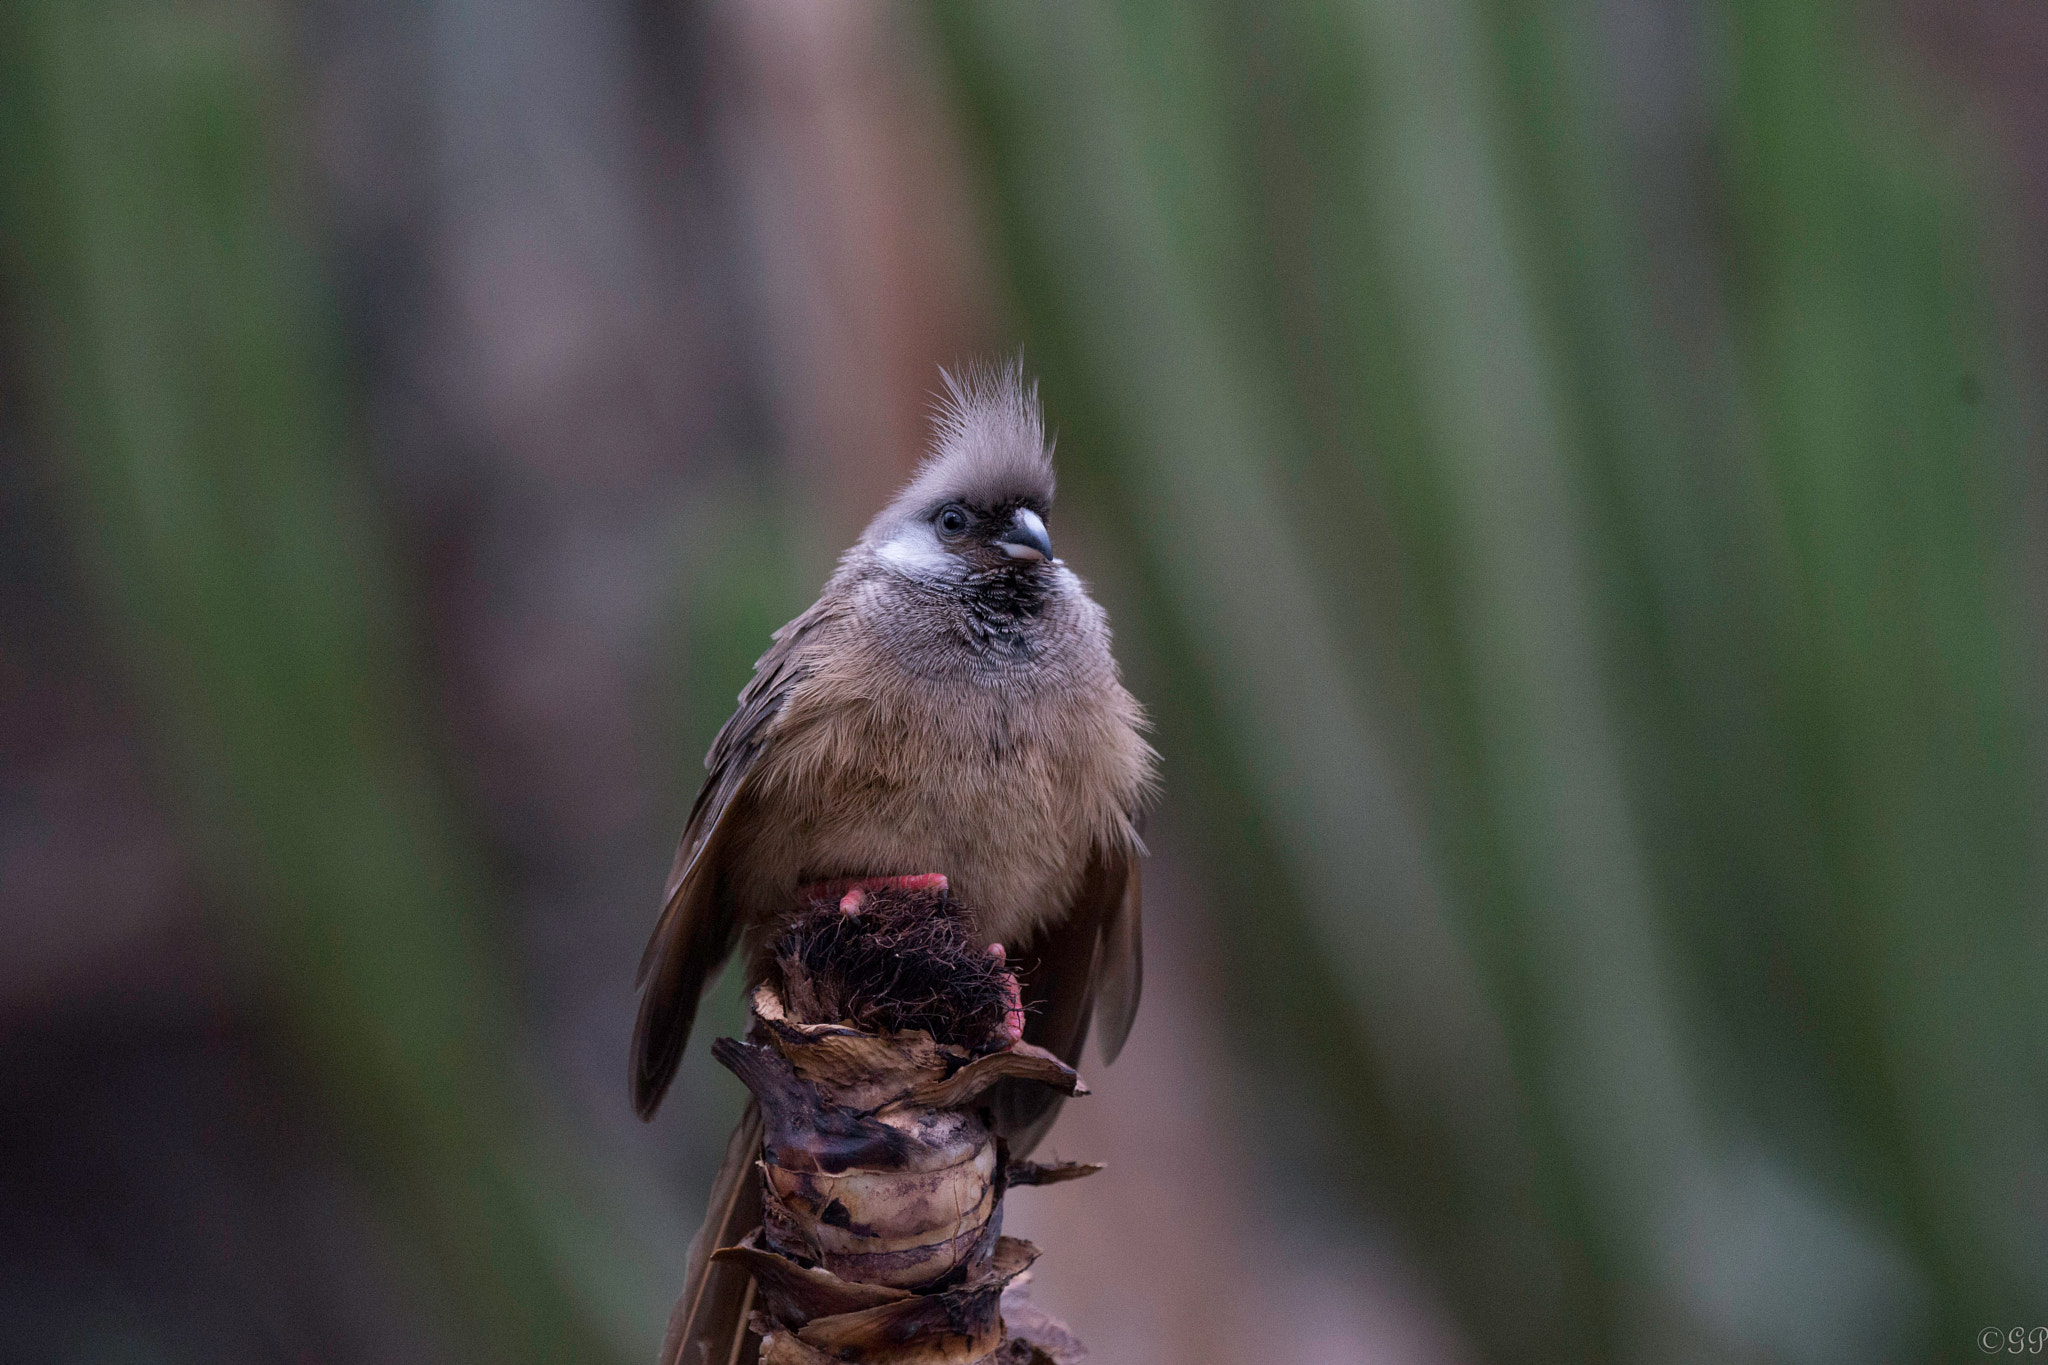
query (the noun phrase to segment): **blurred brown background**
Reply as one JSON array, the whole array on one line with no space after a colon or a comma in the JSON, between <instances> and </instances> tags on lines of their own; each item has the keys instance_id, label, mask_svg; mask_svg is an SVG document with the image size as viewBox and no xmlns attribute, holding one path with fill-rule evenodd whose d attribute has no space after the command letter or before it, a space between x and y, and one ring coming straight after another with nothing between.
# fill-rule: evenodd
<instances>
[{"instance_id":1,"label":"blurred brown background","mask_svg":"<svg viewBox=\"0 0 2048 1365\"><path fill-rule=\"evenodd\" d=\"M1147 875L1148 993L1131 1046L1049 1144L1108 1173L1011 1200L1011 1226L1044 1246L1037 1293L1109 1362L1862 1362L1985 1358L1979 1331L2048 1326L2048 1035L2043 1035L2042 375L2048 290L2048 11L2026 0L1859 6L1810 0L1477 0L933 7L817 0L0 0L0 1361L130 1362L650 1360L741 1091L699 1048L652 1126L625 1102L633 971L705 748L758 653L919 456L938 365L1022 347L1061 435L1060 547L1110 607L1133 688L1156 712L1169 790ZM737 1029L729 980L698 1037Z\"/></svg>"}]
</instances>

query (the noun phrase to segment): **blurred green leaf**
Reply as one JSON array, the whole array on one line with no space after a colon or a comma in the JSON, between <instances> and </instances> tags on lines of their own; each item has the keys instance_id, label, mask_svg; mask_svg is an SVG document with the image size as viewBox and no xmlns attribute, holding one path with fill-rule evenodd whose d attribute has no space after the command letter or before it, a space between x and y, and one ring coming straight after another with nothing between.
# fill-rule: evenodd
<instances>
[{"instance_id":1,"label":"blurred green leaf","mask_svg":"<svg viewBox=\"0 0 2048 1365\"><path fill-rule=\"evenodd\" d=\"M360 466L350 460L332 322L298 224L290 71L270 7L227 1L176 6L22 0L0 20L9 264L28 312L39 415L61 460L80 550L138 694L154 710L216 881L325 1085L340 1136L380 1184L393 1217L427 1245L465 1359L603 1360L613 1349L569 1286L549 1203L575 1183L508 1076L513 1021L480 918L487 892L422 741L401 610Z\"/></svg>"}]
</instances>

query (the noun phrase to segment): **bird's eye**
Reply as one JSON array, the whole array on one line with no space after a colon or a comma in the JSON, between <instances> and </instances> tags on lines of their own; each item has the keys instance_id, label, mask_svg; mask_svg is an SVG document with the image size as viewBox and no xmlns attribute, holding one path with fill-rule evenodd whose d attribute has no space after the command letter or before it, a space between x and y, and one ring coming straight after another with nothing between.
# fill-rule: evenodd
<instances>
[{"instance_id":1,"label":"bird's eye","mask_svg":"<svg viewBox=\"0 0 2048 1365\"><path fill-rule=\"evenodd\" d=\"M936 527L943 536L956 537L966 532L970 520L965 511L957 506L948 506L940 511L935 520Z\"/></svg>"}]
</instances>

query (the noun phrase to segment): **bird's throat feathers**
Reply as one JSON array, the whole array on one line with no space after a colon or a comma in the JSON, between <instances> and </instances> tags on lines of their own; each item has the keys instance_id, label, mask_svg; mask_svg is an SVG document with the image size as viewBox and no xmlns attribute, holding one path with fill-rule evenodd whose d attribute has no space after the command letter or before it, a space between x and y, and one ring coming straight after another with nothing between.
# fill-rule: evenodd
<instances>
[{"instance_id":1,"label":"bird's throat feathers","mask_svg":"<svg viewBox=\"0 0 2048 1365\"><path fill-rule=\"evenodd\" d=\"M968 638L977 649L1015 661L1029 661L1037 651L1038 626L1045 613L1051 593L1048 571L1035 568L1024 572L999 571L971 576L961 587L959 598Z\"/></svg>"},{"instance_id":2,"label":"bird's throat feathers","mask_svg":"<svg viewBox=\"0 0 2048 1365\"><path fill-rule=\"evenodd\" d=\"M1060 610L1063 597L1079 591L1078 580L1058 561L966 573L918 572L918 566L881 552L870 582L872 620L886 632L900 635L908 648L928 666L942 664L941 654L962 650L958 663L979 659L1009 665L1032 662L1046 655L1069 612ZM941 666L936 671L952 673L956 669Z\"/></svg>"}]
</instances>

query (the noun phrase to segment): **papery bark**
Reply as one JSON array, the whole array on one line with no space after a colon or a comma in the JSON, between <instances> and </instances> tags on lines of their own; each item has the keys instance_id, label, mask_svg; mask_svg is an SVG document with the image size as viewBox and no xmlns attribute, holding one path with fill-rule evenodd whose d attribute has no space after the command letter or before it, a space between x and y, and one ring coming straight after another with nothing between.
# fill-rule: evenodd
<instances>
[{"instance_id":1,"label":"papery bark","mask_svg":"<svg viewBox=\"0 0 2048 1365\"><path fill-rule=\"evenodd\" d=\"M917 1031L873 1035L838 1023L806 1023L791 1017L776 989L763 985L750 998L752 1021L746 1040L719 1039L712 1051L753 1093L763 1122L758 1172L762 1225L711 1260L752 1276L751 1321L764 1365L971 1365L975 1362L1068 1365L1086 1355L1065 1328L1028 1304L1020 1278L1040 1253L1030 1243L1001 1235L1002 1200L1009 1186L1055 1183L1099 1170L1088 1164L1011 1163L979 1100L1000 1081L1015 1080L1047 1086L1068 1097L1088 1093L1077 1072L1041 1049L1016 1041L980 1055ZM1005 1332L1006 1311L1026 1334Z\"/></svg>"}]
</instances>

